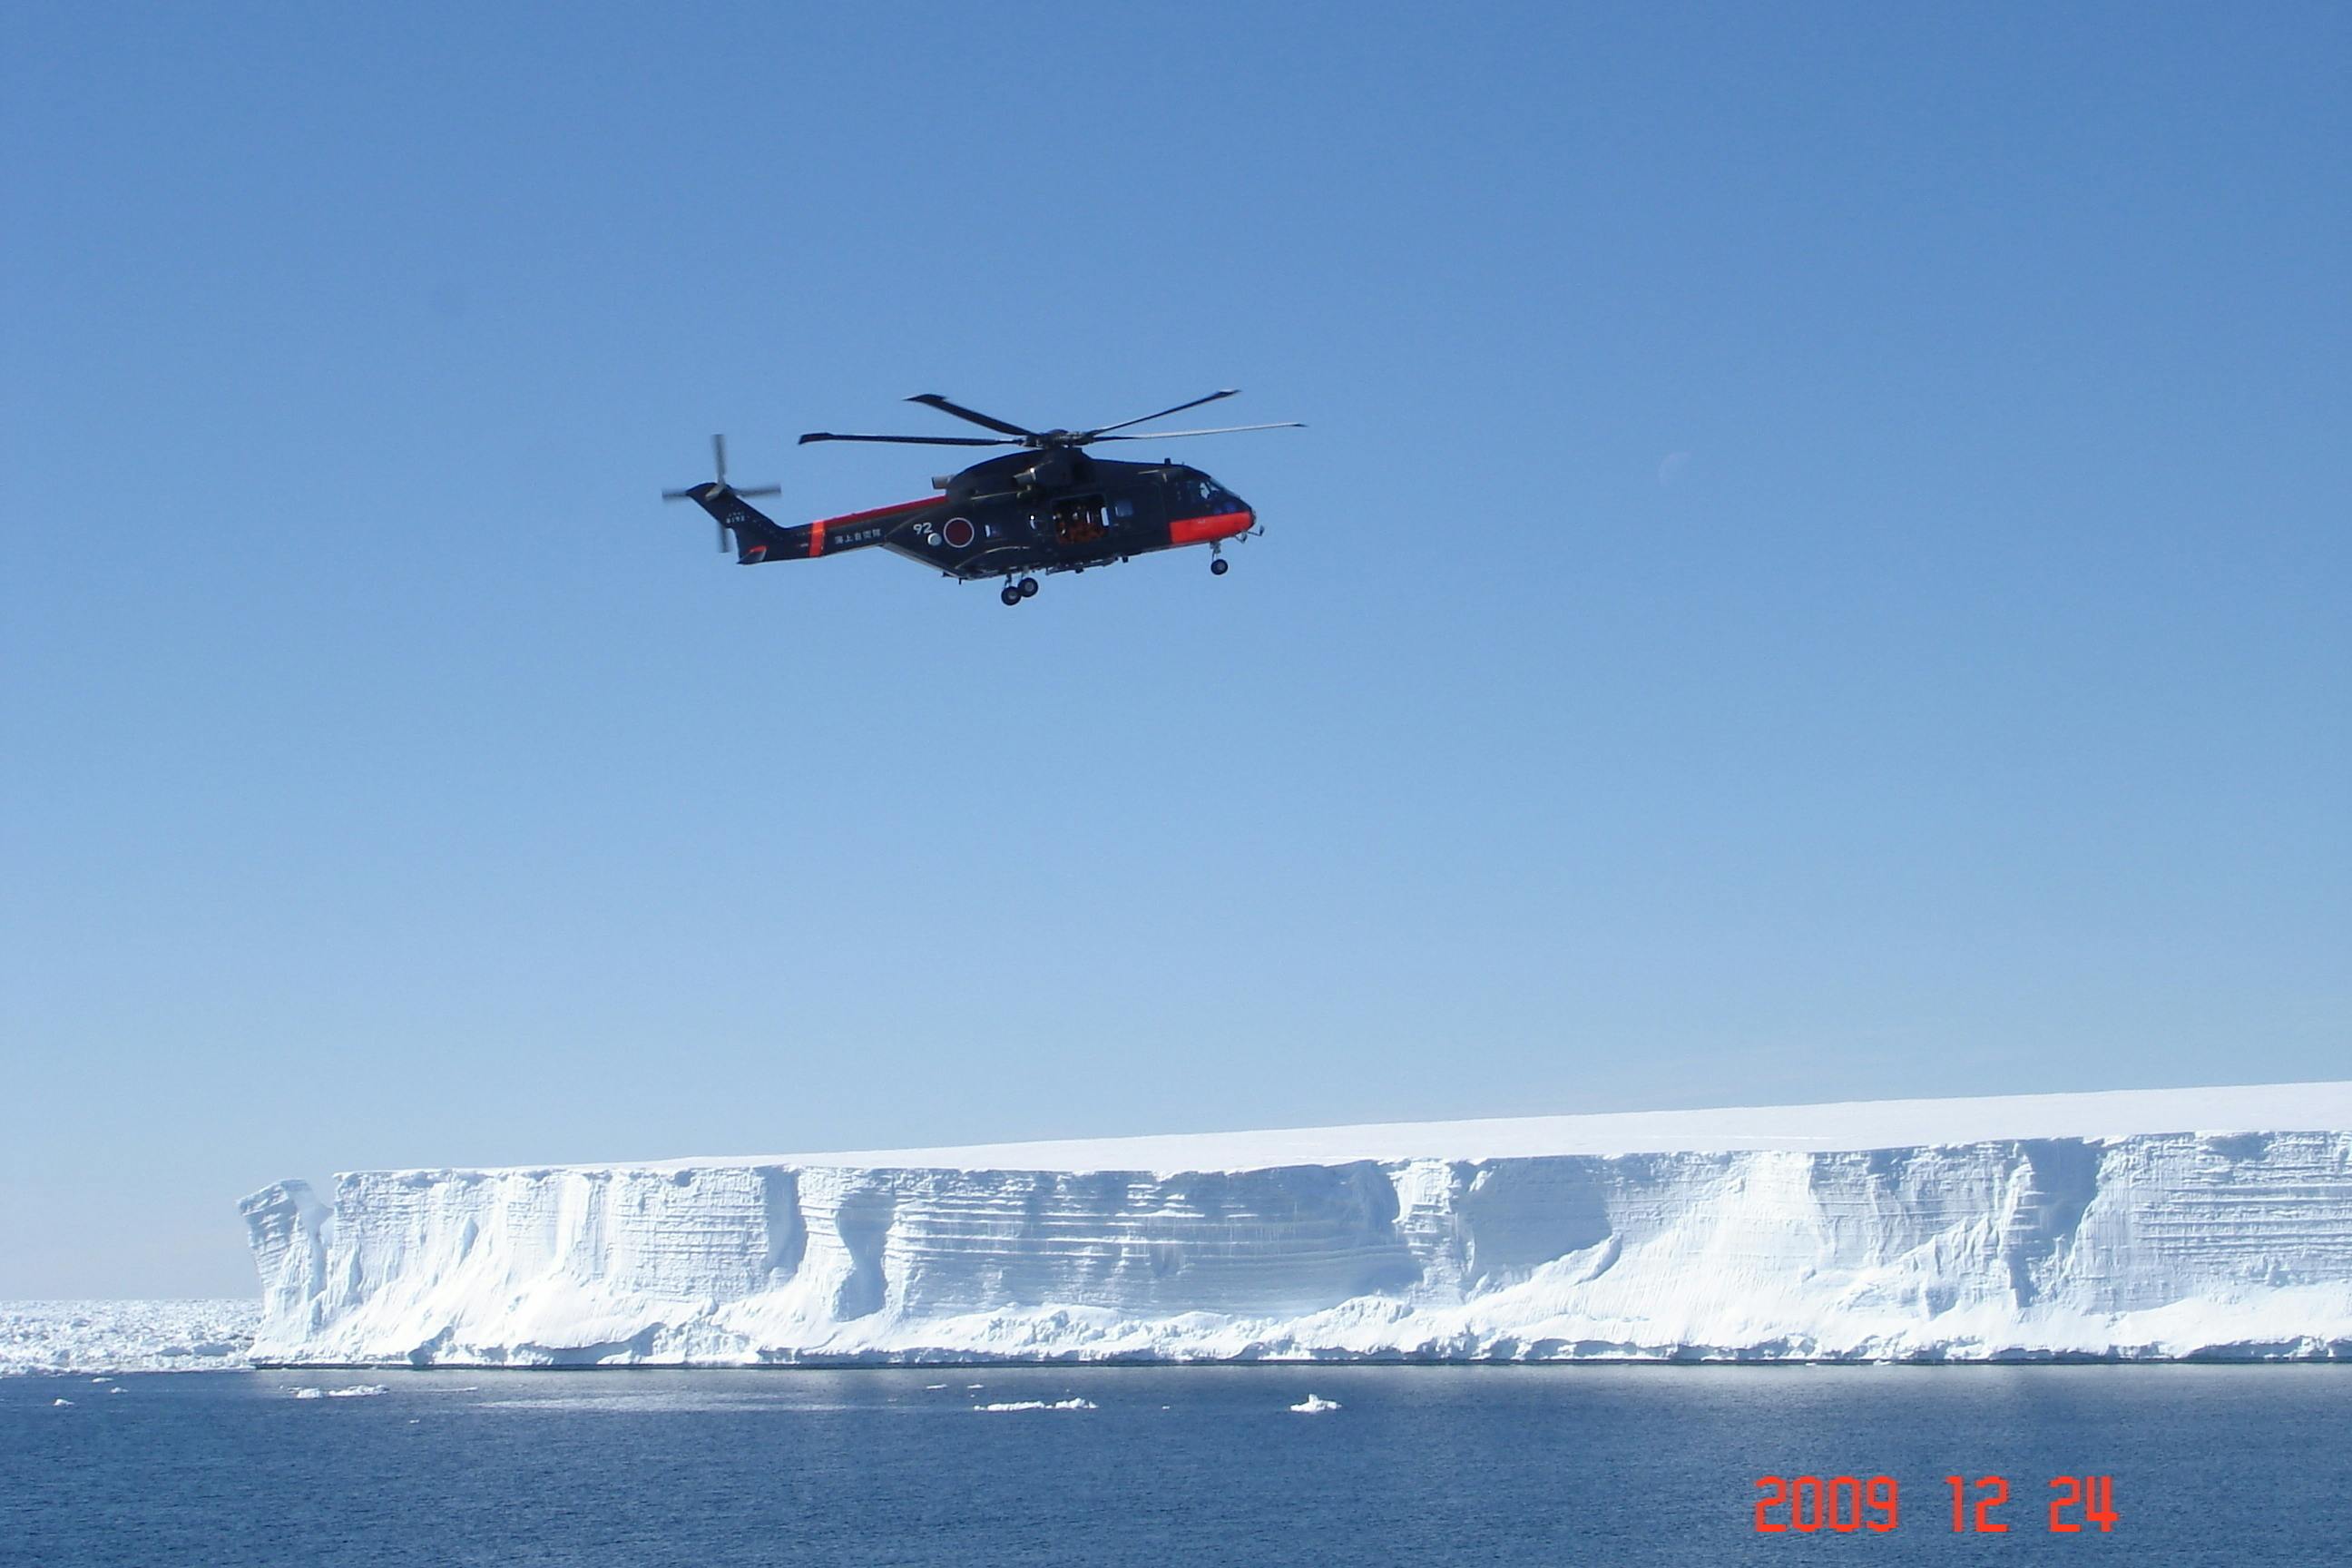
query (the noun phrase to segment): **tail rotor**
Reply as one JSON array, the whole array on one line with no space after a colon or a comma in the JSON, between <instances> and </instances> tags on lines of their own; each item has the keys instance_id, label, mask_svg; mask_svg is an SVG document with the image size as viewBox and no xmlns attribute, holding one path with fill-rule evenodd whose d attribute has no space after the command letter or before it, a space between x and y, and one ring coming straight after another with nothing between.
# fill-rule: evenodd
<instances>
[{"instance_id":1,"label":"tail rotor","mask_svg":"<svg viewBox=\"0 0 2352 1568\"><path fill-rule=\"evenodd\" d=\"M782 494L781 487L774 485L736 489L728 484L725 438L720 433L712 436L715 479L709 483L680 489L668 489L662 492L665 500L695 500L698 502L724 494L739 498L766 497ZM719 552L723 554L730 552L730 528L722 517L717 523L717 541Z\"/></svg>"}]
</instances>

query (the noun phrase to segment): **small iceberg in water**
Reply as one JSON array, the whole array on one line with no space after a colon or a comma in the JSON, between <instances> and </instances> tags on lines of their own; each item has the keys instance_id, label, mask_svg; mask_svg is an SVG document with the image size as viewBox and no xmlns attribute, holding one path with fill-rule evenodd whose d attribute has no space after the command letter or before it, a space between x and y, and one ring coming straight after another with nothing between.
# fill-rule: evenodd
<instances>
[{"instance_id":1,"label":"small iceberg in water","mask_svg":"<svg viewBox=\"0 0 2352 1568\"><path fill-rule=\"evenodd\" d=\"M978 1405L971 1406L976 1413L1002 1413L1025 1411L1047 1411L1093 1410L1099 1407L1093 1402L1081 1397L1073 1397L1055 1402L1048 1402L1034 1400Z\"/></svg>"},{"instance_id":2,"label":"small iceberg in water","mask_svg":"<svg viewBox=\"0 0 2352 1568\"><path fill-rule=\"evenodd\" d=\"M1342 1407L1339 1402L1322 1398L1310 1393L1304 1401L1288 1406L1290 1412L1304 1414L1320 1414L1338 1410Z\"/></svg>"}]
</instances>

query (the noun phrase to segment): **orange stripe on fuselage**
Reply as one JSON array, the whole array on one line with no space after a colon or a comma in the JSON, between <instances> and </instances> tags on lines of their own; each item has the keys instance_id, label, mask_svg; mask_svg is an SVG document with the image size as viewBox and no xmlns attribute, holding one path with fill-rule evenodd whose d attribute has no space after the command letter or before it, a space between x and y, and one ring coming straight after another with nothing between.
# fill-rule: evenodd
<instances>
[{"instance_id":1,"label":"orange stripe on fuselage","mask_svg":"<svg viewBox=\"0 0 2352 1568\"><path fill-rule=\"evenodd\" d=\"M898 503L876 509L820 520L810 526L816 528L848 525L904 513L938 504L945 500L945 496L931 496L920 500Z\"/></svg>"},{"instance_id":2,"label":"orange stripe on fuselage","mask_svg":"<svg viewBox=\"0 0 2352 1568\"><path fill-rule=\"evenodd\" d=\"M809 531L808 559L815 559L824 552L828 530L908 513L932 506L945 500L944 495L932 497L815 521L807 525Z\"/></svg>"},{"instance_id":3,"label":"orange stripe on fuselage","mask_svg":"<svg viewBox=\"0 0 2352 1568\"><path fill-rule=\"evenodd\" d=\"M1255 513L1244 510L1174 520L1170 524L1171 546L1186 545L1230 537L1247 531L1255 524Z\"/></svg>"}]
</instances>

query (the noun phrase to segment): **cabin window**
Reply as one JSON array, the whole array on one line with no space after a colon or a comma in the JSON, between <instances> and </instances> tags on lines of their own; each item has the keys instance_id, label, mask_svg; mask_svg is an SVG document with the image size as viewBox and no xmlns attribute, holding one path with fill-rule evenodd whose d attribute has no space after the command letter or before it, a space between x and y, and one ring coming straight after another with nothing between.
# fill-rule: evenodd
<instances>
[{"instance_id":1,"label":"cabin window","mask_svg":"<svg viewBox=\"0 0 2352 1568\"><path fill-rule=\"evenodd\" d=\"M1056 542L1066 545L1087 544L1101 539L1107 531L1105 500L1101 496L1067 497L1055 501L1052 508Z\"/></svg>"}]
</instances>

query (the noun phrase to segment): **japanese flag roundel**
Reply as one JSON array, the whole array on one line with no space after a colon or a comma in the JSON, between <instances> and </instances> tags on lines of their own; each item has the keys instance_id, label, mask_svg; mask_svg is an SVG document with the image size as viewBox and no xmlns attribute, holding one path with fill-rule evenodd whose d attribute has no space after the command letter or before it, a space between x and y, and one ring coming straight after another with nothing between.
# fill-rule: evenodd
<instances>
[{"instance_id":1,"label":"japanese flag roundel","mask_svg":"<svg viewBox=\"0 0 2352 1568\"><path fill-rule=\"evenodd\" d=\"M976 531L971 521L965 518L956 517L949 520L943 527L942 536L949 546L959 549L966 548L973 542Z\"/></svg>"}]
</instances>

